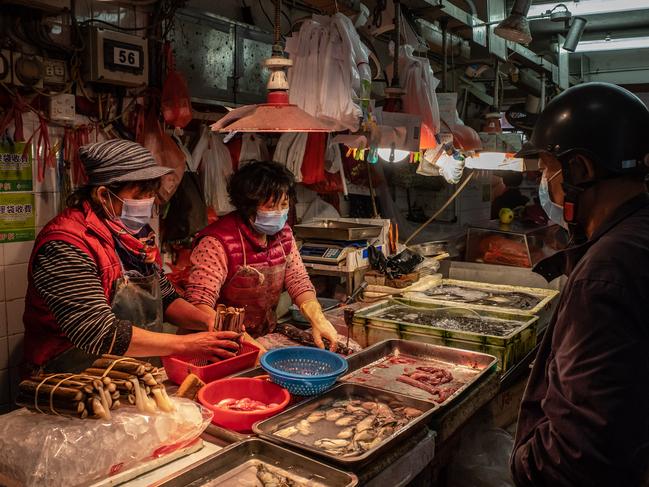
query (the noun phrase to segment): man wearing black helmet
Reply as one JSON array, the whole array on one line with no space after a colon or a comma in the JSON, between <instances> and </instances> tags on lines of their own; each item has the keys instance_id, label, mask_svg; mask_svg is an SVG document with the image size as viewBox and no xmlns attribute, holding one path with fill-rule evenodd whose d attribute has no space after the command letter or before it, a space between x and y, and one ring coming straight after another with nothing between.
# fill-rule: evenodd
<instances>
[{"instance_id":1,"label":"man wearing black helmet","mask_svg":"<svg viewBox=\"0 0 649 487\"><path fill-rule=\"evenodd\" d=\"M548 216L569 230L571 241L569 248L541 262L535 270L550 280L562 274L569 276L558 307L542 342L521 406L511 466L516 486L634 486L646 481L649 452L649 200L645 183L649 160L649 110L637 97L620 87L601 83L588 83L571 88L553 100L539 118L529 143L520 152L526 157L539 156L543 177L539 195Z\"/></svg>"}]
</instances>

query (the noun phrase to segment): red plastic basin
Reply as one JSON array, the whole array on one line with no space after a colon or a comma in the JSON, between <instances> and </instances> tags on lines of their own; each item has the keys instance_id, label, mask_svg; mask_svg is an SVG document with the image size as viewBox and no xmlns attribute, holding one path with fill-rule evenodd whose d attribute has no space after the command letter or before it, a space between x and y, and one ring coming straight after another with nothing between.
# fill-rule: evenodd
<instances>
[{"instance_id":1,"label":"red plastic basin","mask_svg":"<svg viewBox=\"0 0 649 487\"><path fill-rule=\"evenodd\" d=\"M198 398L200 403L215 413L211 421L216 425L239 432L250 432L254 423L271 417L285 409L290 400L289 392L277 385L266 380L250 378L231 378L214 381L206 385L199 391ZM260 411L233 411L215 407L217 403L226 398L242 399L248 398L262 402L266 404L275 403L279 406Z\"/></svg>"}]
</instances>

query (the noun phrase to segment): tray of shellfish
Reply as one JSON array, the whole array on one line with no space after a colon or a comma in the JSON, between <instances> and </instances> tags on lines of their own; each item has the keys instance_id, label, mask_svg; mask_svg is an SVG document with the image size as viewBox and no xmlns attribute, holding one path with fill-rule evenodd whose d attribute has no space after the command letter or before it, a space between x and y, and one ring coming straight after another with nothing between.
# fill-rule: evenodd
<instances>
[{"instance_id":1,"label":"tray of shellfish","mask_svg":"<svg viewBox=\"0 0 649 487\"><path fill-rule=\"evenodd\" d=\"M425 343L405 340L392 339L380 342L348 357L349 368L347 374L339 380L364 385L435 403L445 408L480 379L485 374L497 368L497 358L487 354Z\"/></svg>"},{"instance_id":2,"label":"tray of shellfish","mask_svg":"<svg viewBox=\"0 0 649 487\"><path fill-rule=\"evenodd\" d=\"M345 467L359 467L427 424L427 419L439 407L433 403L357 384L341 384L319 396L297 405L269 419L256 423L253 427L253 431L262 437L276 443L298 448Z\"/></svg>"},{"instance_id":3,"label":"tray of shellfish","mask_svg":"<svg viewBox=\"0 0 649 487\"><path fill-rule=\"evenodd\" d=\"M260 439L249 439L230 446L159 481L152 487L240 487L244 486L257 487L283 486L300 487L352 487L358 485L358 478L353 474L342 471L305 456Z\"/></svg>"}]
</instances>

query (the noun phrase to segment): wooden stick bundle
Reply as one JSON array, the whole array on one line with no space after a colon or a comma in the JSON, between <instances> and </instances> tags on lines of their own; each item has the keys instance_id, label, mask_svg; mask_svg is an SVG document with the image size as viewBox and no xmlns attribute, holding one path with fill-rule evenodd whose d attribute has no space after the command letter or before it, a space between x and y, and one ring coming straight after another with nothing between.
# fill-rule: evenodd
<instances>
[{"instance_id":1,"label":"wooden stick bundle","mask_svg":"<svg viewBox=\"0 0 649 487\"><path fill-rule=\"evenodd\" d=\"M83 373L105 380L109 379L117 392L125 396L127 404L134 404L140 412L146 412L153 413L159 410L167 412L174 410L174 406L168 396L164 387L161 383L158 369L149 363L128 357L123 357L105 354ZM114 395L115 391L110 390L110 394L103 396L105 400L102 404L104 408L112 402L120 400Z\"/></svg>"},{"instance_id":2,"label":"wooden stick bundle","mask_svg":"<svg viewBox=\"0 0 649 487\"><path fill-rule=\"evenodd\" d=\"M85 374L50 374L33 377L20 383L16 404L34 411L47 414L66 416L83 419L89 417L99 419L111 419L110 410L116 408L119 404L119 392L116 385L112 383L110 378L99 379Z\"/></svg>"},{"instance_id":3,"label":"wooden stick bundle","mask_svg":"<svg viewBox=\"0 0 649 487\"><path fill-rule=\"evenodd\" d=\"M241 308L227 307L220 303L216 308L215 331L233 331L237 333L243 333L243 329L245 314L245 309Z\"/></svg>"},{"instance_id":4,"label":"wooden stick bundle","mask_svg":"<svg viewBox=\"0 0 649 487\"><path fill-rule=\"evenodd\" d=\"M110 411L119 408L121 404L135 405L139 411L153 413L159 410L167 412L175 410L160 380L160 373L157 368L148 363L131 358L109 355L103 355L89 368L81 374L67 374L61 373L36 376L21 382L16 404L40 413L65 416L76 418L111 419Z\"/></svg>"}]
</instances>

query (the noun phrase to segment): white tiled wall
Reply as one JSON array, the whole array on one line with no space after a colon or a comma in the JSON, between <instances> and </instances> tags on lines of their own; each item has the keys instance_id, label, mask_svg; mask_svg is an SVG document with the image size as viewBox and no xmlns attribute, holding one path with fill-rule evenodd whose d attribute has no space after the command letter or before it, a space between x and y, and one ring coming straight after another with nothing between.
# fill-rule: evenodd
<instances>
[{"instance_id":1,"label":"white tiled wall","mask_svg":"<svg viewBox=\"0 0 649 487\"><path fill-rule=\"evenodd\" d=\"M7 411L10 407L16 394L19 380L19 367L22 361L24 328L22 321L27 283L27 267L33 244L29 242L16 242L0 244L0 413ZM37 168L34 164L33 190L35 202L37 231L59 212L59 197L56 170L47 168L43 182L39 182L35 176ZM28 113L23 118L26 133L28 137L36 122L33 116ZM55 130L50 130L52 144L56 143L61 134Z\"/></svg>"}]
</instances>

